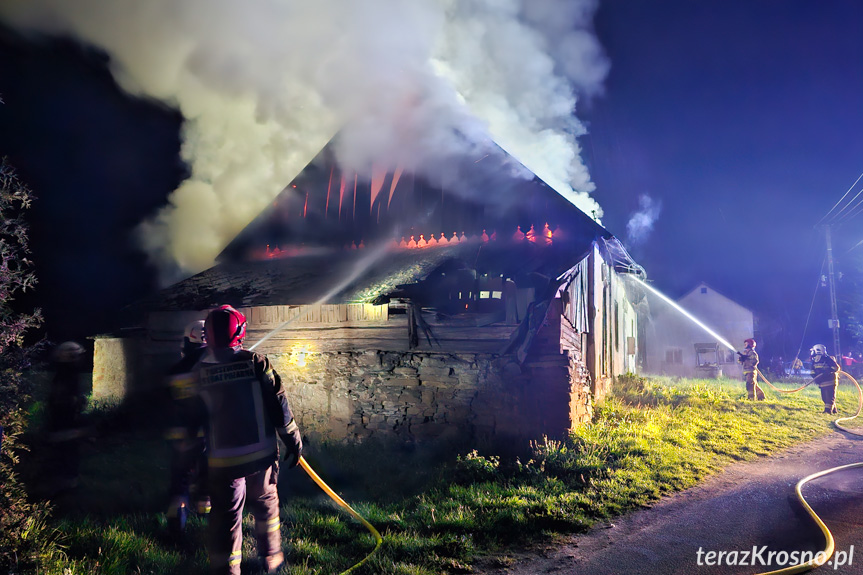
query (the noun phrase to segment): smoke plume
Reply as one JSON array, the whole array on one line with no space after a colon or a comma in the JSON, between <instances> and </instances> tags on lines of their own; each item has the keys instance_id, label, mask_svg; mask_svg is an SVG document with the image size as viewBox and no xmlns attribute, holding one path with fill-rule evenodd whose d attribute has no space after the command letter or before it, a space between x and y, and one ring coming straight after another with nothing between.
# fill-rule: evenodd
<instances>
[{"instance_id":1,"label":"smoke plume","mask_svg":"<svg viewBox=\"0 0 863 575\"><path fill-rule=\"evenodd\" d=\"M653 229L654 224L658 217L661 211L661 202L655 200L646 194L642 194L639 199L639 210L632 215L627 224L627 243L631 246L636 246L645 242L649 236Z\"/></svg>"},{"instance_id":2,"label":"smoke plume","mask_svg":"<svg viewBox=\"0 0 863 575\"><path fill-rule=\"evenodd\" d=\"M158 100L178 109L185 119L181 154L191 174L171 195L168 204L138 227L138 238L169 281L207 268L225 245L274 198L338 130L341 135L337 156L343 168L359 169L382 157L397 158L402 167L420 170L432 160L480 141L487 134L586 213L602 211L589 194L595 188L581 159L577 137L586 131L574 114L578 97L599 94L609 66L591 28L598 0L315 0L260 0L253 2L208 0L7 0L0 4L0 19L21 31L71 36L107 52L116 81L132 95Z\"/></svg>"}]
</instances>

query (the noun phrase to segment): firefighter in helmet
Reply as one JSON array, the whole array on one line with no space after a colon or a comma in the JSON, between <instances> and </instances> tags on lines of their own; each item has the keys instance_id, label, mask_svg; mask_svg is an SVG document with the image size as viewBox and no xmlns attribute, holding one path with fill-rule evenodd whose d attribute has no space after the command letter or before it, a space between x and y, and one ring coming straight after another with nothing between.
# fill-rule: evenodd
<instances>
[{"instance_id":1,"label":"firefighter in helmet","mask_svg":"<svg viewBox=\"0 0 863 575\"><path fill-rule=\"evenodd\" d=\"M737 351L739 363L743 366L744 379L749 400L765 400L765 394L757 383L757 368L759 361L759 357L755 350L756 342L753 338L749 338L743 341L745 346L742 352Z\"/></svg>"},{"instance_id":2,"label":"firefighter in helmet","mask_svg":"<svg viewBox=\"0 0 863 575\"><path fill-rule=\"evenodd\" d=\"M228 304L210 311L205 321L206 352L187 372L174 375L178 379L185 379L199 395L205 405L209 489L212 505L208 528L208 547L211 573L239 575L242 556L242 515L247 496L254 519L257 550L266 572L275 573L284 563L281 542L277 482L279 467L278 436L286 446L285 460L290 468L296 466L302 451L303 443L278 374L265 356L241 348L247 326L245 316Z\"/></svg>"},{"instance_id":3,"label":"firefighter in helmet","mask_svg":"<svg viewBox=\"0 0 863 575\"><path fill-rule=\"evenodd\" d=\"M816 344L810 350L814 382L819 386L822 400L824 403L824 413L836 414L838 411L835 405L836 391L838 384L838 374L840 367L833 357L828 355L826 347L822 344Z\"/></svg>"},{"instance_id":4,"label":"firefighter in helmet","mask_svg":"<svg viewBox=\"0 0 863 575\"><path fill-rule=\"evenodd\" d=\"M170 393L170 423L165 435L170 445L170 482L169 493L170 501L167 512L168 528L176 536L183 533L190 508L192 485L196 486L194 511L201 515L209 513L212 505L207 490L206 440L204 436L206 417L204 403L188 379L172 377L173 375L187 373L201 358L206 350L204 320L196 320L185 327L180 360L169 369L168 378Z\"/></svg>"}]
</instances>

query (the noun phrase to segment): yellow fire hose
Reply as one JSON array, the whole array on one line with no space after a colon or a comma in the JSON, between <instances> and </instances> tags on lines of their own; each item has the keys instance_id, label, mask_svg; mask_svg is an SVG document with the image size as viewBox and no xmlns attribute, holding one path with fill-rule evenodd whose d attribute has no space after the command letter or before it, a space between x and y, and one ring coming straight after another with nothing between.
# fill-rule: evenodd
<instances>
[{"instance_id":1,"label":"yellow fire hose","mask_svg":"<svg viewBox=\"0 0 863 575\"><path fill-rule=\"evenodd\" d=\"M315 483L334 501L348 512L352 516L363 524L368 529L375 539L375 547L365 558L340 574L343 575L350 573L363 564L375 553L382 543L382 538L378 531L364 518L349 505L324 482L301 455L299 459L299 464Z\"/></svg>"},{"instance_id":2,"label":"yellow fire hose","mask_svg":"<svg viewBox=\"0 0 863 575\"><path fill-rule=\"evenodd\" d=\"M826 525L814 511L802 495L802 487L808 482L835 472L859 467L863 467L863 462L857 462L820 471L805 477L796 484L795 490L797 497L809 515L821 530L825 538L826 544L825 549L814 556L813 560L777 570L761 573L757 575L790 575L805 572L825 564L833 554L835 547L835 542L831 532ZM856 386L858 393L858 407L854 416L841 418L834 421L834 425L839 429L858 436L863 436L863 433L852 431L841 425L839 421L849 421L859 416L863 407L863 391L856 379L844 371L838 372L847 378ZM774 390L781 393L793 393L801 390L815 381L810 381L800 387L793 390L783 390L775 386L756 368L757 374Z\"/></svg>"}]
</instances>

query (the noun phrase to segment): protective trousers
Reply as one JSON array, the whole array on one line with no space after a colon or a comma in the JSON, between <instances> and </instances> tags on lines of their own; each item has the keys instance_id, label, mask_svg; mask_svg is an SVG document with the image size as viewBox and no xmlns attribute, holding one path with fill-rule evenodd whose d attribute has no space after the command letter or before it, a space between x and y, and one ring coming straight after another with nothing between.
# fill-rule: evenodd
<instances>
[{"instance_id":1,"label":"protective trousers","mask_svg":"<svg viewBox=\"0 0 863 575\"><path fill-rule=\"evenodd\" d=\"M836 391L839 383L828 383L826 384L819 384L820 388L821 397L825 407L824 412L834 412L835 406Z\"/></svg>"},{"instance_id":2,"label":"protective trousers","mask_svg":"<svg viewBox=\"0 0 863 575\"><path fill-rule=\"evenodd\" d=\"M245 502L248 496L251 510L255 520L255 531L258 555L265 559L281 552L281 543L278 495L277 491L278 463L274 463L272 466L248 476L235 479L221 479L215 471L211 470L210 482L212 509L209 521L209 542L210 570L213 575L240 575L242 555L242 516Z\"/></svg>"},{"instance_id":3,"label":"protective trousers","mask_svg":"<svg viewBox=\"0 0 863 575\"><path fill-rule=\"evenodd\" d=\"M755 371L745 371L744 377L749 400L765 400L765 395L763 391L757 383L757 376Z\"/></svg>"}]
</instances>

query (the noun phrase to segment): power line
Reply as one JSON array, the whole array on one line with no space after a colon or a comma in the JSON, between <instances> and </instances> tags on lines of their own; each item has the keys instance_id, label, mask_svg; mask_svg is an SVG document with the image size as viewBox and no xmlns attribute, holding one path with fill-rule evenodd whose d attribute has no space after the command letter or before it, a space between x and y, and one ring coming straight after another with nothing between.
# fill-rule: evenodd
<instances>
[{"instance_id":1,"label":"power line","mask_svg":"<svg viewBox=\"0 0 863 575\"><path fill-rule=\"evenodd\" d=\"M836 224L840 224L849 221L858 215L863 211L863 198L853 209L852 207L852 212L841 218L837 220L830 220L835 222ZM863 188L860 193L863 194Z\"/></svg>"},{"instance_id":2,"label":"power line","mask_svg":"<svg viewBox=\"0 0 863 575\"><path fill-rule=\"evenodd\" d=\"M847 210L853 212L863 205L863 197L859 201L858 199L863 193L863 187L844 207L831 218L827 224L828 225L832 223L840 223L854 216L846 213L843 217L843 213ZM853 206L850 204L856 200L856 202Z\"/></svg>"},{"instance_id":3,"label":"power line","mask_svg":"<svg viewBox=\"0 0 863 575\"><path fill-rule=\"evenodd\" d=\"M848 195L854 188L861 179L863 179L863 172L854 183L846 192L840 199L821 219L816 225L817 226L822 224L833 212L845 199ZM854 198L854 199L861 194L859 192ZM843 210L846 208L842 208L841 212ZM837 216L834 216L834 220L835 218ZM863 193L863 190L860 191ZM831 222L826 222L829 223Z\"/></svg>"}]
</instances>

